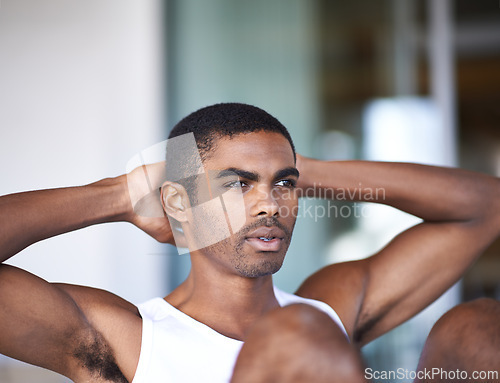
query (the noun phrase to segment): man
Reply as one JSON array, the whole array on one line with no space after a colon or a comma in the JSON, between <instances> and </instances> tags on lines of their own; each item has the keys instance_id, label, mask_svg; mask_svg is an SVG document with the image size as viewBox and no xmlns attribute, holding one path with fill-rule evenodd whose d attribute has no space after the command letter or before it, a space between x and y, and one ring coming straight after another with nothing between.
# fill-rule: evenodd
<instances>
[{"instance_id":1,"label":"man","mask_svg":"<svg viewBox=\"0 0 500 383\"><path fill-rule=\"evenodd\" d=\"M167 215L181 227L185 243L191 248L192 269L186 281L163 299L158 298L138 307L108 292L87 287L50 283L9 265L0 266L0 353L61 373L76 382L147 382L186 381L279 382L366 382L358 348L412 317L448 289L500 233L500 183L494 178L461 170L410 164L360 162L323 162L297 156L287 130L274 118L258 108L240 104L219 104L197 111L180 122L171 133L172 138L193 132L209 182L205 189L198 180L168 180L162 185L161 202ZM423 222L399 235L380 252L364 260L327 266L307 279L294 296L273 288L272 276L281 266L293 232L298 194L321 195L330 190L356 190L361 181L365 188L384 188L385 194L374 202L387 204L422 218ZM0 245L2 262L36 241L102 222L129 221L161 242L174 243L174 232L166 217L143 217L134 210L130 200L139 200L143 193L136 170L129 177L123 176L80 187L15 194L1 197ZM432 332L418 368L458 368L469 371L497 368L500 346L499 303L489 299L458 307L438 322ZM210 206L195 213L195 207L227 192L230 197L223 216L230 215L241 195L244 206L244 221L227 237L204 247L198 242L211 230L200 228L200 219L212 220ZM458 330L463 338L449 336ZM361 199L360 193L345 193ZM476 348L481 346L483 353L479 357Z\"/></svg>"}]
</instances>

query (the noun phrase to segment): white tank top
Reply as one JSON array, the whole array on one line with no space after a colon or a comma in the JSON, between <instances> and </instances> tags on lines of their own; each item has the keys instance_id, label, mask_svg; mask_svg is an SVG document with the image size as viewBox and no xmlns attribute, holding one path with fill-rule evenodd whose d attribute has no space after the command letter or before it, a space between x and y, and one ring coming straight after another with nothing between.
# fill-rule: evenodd
<instances>
[{"instance_id":1,"label":"white tank top","mask_svg":"<svg viewBox=\"0 0 500 383\"><path fill-rule=\"evenodd\" d=\"M225 383L230 381L234 365L243 342L225 336L180 311L161 298L155 298L138 306L142 319L142 341L139 361L133 383ZM297 303L309 304L327 313L348 336L340 319L334 310L324 302L304 298L284 292L275 287L274 291L278 302L281 306Z\"/></svg>"}]
</instances>

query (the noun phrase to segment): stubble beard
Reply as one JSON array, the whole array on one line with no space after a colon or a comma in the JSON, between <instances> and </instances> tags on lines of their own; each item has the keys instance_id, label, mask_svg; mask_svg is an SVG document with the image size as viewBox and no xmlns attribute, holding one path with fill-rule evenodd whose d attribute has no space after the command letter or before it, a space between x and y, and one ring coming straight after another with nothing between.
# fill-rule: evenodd
<instances>
[{"instance_id":1,"label":"stubble beard","mask_svg":"<svg viewBox=\"0 0 500 383\"><path fill-rule=\"evenodd\" d=\"M241 276L248 278L256 278L274 274L279 271L283 264L285 256L291 240L291 235L293 231L293 225L290 230L274 218L263 218L247 226L229 238L214 246L221 245L227 252L227 248L231 248L231 242L233 245L233 256L230 258L233 269ZM266 226L268 227L275 226L279 228L286 234L282 241L282 246L279 252L267 252L257 256L262 259L256 259L256 255L248 253L245 249L246 243L246 235L250 232L260 226Z\"/></svg>"}]
</instances>

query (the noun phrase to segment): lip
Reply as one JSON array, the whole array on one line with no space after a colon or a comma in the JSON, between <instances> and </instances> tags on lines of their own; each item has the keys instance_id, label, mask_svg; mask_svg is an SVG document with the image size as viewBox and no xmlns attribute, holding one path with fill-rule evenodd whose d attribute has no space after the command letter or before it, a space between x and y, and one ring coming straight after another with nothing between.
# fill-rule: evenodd
<instances>
[{"instance_id":1,"label":"lip","mask_svg":"<svg viewBox=\"0 0 500 383\"><path fill-rule=\"evenodd\" d=\"M282 230L275 226L271 227L268 227L262 226L251 232L246 235L246 239L255 238L259 239L258 238L262 237L267 238L275 238L282 239L285 237L285 233Z\"/></svg>"},{"instance_id":2,"label":"lip","mask_svg":"<svg viewBox=\"0 0 500 383\"><path fill-rule=\"evenodd\" d=\"M252 237L253 238L248 238L246 239L246 243L248 244L256 250L260 252L276 252L280 250L282 242L282 239L278 238L275 238L271 240L267 241L262 240L258 238Z\"/></svg>"},{"instance_id":3,"label":"lip","mask_svg":"<svg viewBox=\"0 0 500 383\"><path fill-rule=\"evenodd\" d=\"M275 252L279 251L282 245L282 241L285 236L284 232L280 229L276 227L260 227L253 231L248 234L245 238L246 243L248 244L256 250L262 252ZM266 238L269 240L263 240L259 238Z\"/></svg>"}]
</instances>

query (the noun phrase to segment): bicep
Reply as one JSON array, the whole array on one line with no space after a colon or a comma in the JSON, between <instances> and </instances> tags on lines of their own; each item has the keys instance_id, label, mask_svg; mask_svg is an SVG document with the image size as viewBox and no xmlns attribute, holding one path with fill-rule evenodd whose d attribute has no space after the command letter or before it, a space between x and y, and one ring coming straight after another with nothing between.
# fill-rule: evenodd
<instances>
[{"instance_id":1,"label":"bicep","mask_svg":"<svg viewBox=\"0 0 500 383\"><path fill-rule=\"evenodd\" d=\"M330 265L322 269L307 279L297 292L298 295L323 301L333 307L342 319L352 340L360 344L365 344L409 319L430 304L454 284L481 253L491 241L491 233L487 233L482 225L470 222L466 223L432 223L426 222L411 228L395 237L386 247L374 255L363 260Z\"/></svg>"},{"instance_id":2,"label":"bicep","mask_svg":"<svg viewBox=\"0 0 500 383\"><path fill-rule=\"evenodd\" d=\"M78 342L85 338L85 333L91 330L84 316L72 298L63 290L21 269L9 265L1 264L0 272L0 353L22 361L52 370L67 376L71 375L75 363L74 350L78 348Z\"/></svg>"},{"instance_id":3,"label":"bicep","mask_svg":"<svg viewBox=\"0 0 500 383\"><path fill-rule=\"evenodd\" d=\"M365 260L367 270L366 293L361 306L357 326L361 343L367 343L412 317L429 305L455 283L456 283L466 270L485 249L491 240L478 223L471 222L424 222L400 234L377 254Z\"/></svg>"}]
</instances>

